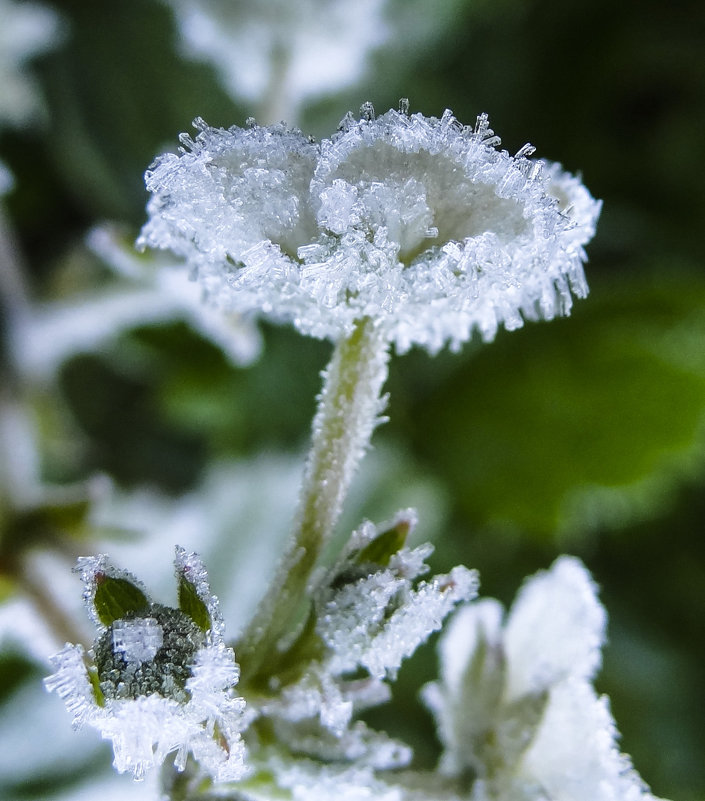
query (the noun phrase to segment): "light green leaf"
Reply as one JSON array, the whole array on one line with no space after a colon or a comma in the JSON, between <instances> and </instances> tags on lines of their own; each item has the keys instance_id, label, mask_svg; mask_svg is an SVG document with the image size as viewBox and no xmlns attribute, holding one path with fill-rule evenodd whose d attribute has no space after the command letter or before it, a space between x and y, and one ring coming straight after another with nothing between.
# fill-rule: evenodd
<instances>
[{"instance_id":1,"label":"light green leaf","mask_svg":"<svg viewBox=\"0 0 705 801\"><path fill-rule=\"evenodd\" d=\"M449 481L463 515L476 526L517 530L540 536L556 534L574 536L599 527L616 527L647 517L667 506L675 486L701 471L705 460L705 284L701 274L676 274L654 280L635 274L616 282L593 282L593 296L577 306L573 318L528 326L522 331L503 334L476 354L415 414L429 423L418 446Z\"/></svg>"}]
</instances>

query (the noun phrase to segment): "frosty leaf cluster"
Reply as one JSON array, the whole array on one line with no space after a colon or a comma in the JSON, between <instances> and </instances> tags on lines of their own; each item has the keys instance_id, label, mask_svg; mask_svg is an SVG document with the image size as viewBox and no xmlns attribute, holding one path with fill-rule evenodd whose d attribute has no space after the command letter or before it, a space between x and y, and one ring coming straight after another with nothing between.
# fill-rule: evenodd
<instances>
[{"instance_id":1,"label":"frosty leaf cluster","mask_svg":"<svg viewBox=\"0 0 705 801\"><path fill-rule=\"evenodd\" d=\"M391 110L378 117L367 103L359 120L347 115L337 133L319 143L286 126L215 129L196 119L197 137L182 136L182 151L159 157L147 173L150 217L139 240L141 246L167 248L184 257L213 302L244 313L258 313L293 324L302 333L335 341L350 334L356 323L369 317L401 353L418 344L434 353L447 344L456 349L476 331L490 341L500 325L512 330L528 319L547 319L570 312L573 297L588 293L583 271L584 246L592 236L600 209L579 180L556 165L530 159L534 149L527 144L514 156L498 148L500 142L483 114L472 127L460 124L448 110L440 119L409 113L405 102L399 112Z\"/></svg>"}]
</instances>

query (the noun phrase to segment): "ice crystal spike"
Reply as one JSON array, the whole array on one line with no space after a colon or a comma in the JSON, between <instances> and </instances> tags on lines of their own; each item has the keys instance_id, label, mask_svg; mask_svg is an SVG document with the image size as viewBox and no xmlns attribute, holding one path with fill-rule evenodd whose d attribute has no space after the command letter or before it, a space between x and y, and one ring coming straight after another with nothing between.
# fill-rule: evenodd
<instances>
[{"instance_id":1,"label":"ice crystal spike","mask_svg":"<svg viewBox=\"0 0 705 801\"><path fill-rule=\"evenodd\" d=\"M161 764L168 754L176 752L175 765L183 771L187 753L192 751L202 768L218 781L235 780L245 775L245 752L239 731L243 728L244 701L233 693L240 673L232 650L224 645L217 599L211 593L204 566L197 556L177 547L175 562L182 610L151 603L130 575L113 567L106 556L81 558L78 567L86 586L85 595L100 631L91 651L92 663L87 665L82 646L68 645L51 660L56 672L45 680L46 689L58 693L73 717L74 726L90 725L113 743L115 768L120 772L131 772L135 779L142 779L148 770Z\"/></svg>"},{"instance_id":2,"label":"ice crystal spike","mask_svg":"<svg viewBox=\"0 0 705 801\"><path fill-rule=\"evenodd\" d=\"M593 235L600 208L579 180L555 165L531 161L529 145L514 156L497 149L499 142L483 113L473 128L463 127L448 110L441 119L391 110L378 117L366 103L358 121L347 115L337 133L317 144L286 126L219 129L203 127L186 153L161 155L147 174L147 185L152 195L139 245L170 249L186 258L210 299L237 312L257 312L281 321L290 321L303 333L335 340L349 335L365 317L402 353L417 344L434 353L446 345L456 350L475 333L491 341L500 325L511 331L527 320L548 319L569 313L573 298L587 295L584 247Z\"/></svg>"},{"instance_id":3,"label":"ice crystal spike","mask_svg":"<svg viewBox=\"0 0 705 801\"><path fill-rule=\"evenodd\" d=\"M444 749L441 770L455 776L470 770L477 778L471 798L499 801L509 798L551 798L578 801L655 801L646 787L617 748L617 733L605 698L598 698L590 682L599 663L599 650L604 638L605 614L597 598L595 585L579 560L562 556L550 569L527 580L503 624L503 609L497 601L483 600L460 609L440 640L441 680L424 688L424 699L433 712Z\"/></svg>"}]
</instances>

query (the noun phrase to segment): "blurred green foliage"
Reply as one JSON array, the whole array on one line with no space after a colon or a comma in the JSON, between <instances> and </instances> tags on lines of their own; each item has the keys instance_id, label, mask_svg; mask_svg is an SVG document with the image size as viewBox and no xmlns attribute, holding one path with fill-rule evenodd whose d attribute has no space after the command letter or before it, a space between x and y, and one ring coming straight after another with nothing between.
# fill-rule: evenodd
<instances>
[{"instance_id":1,"label":"blurred green foliage","mask_svg":"<svg viewBox=\"0 0 705 801\"><path fill-rule=\"evenodd\" d=\"M445 0L392 0L388 17L397 34L375 60L365 84L308 108L303 128L317 135L328 135L344 112L370 98L382 110L408 95L413 110L439 115L448 106L466 123L485 110L510 151L530 140L546 156L583 173L587 186L605 205L587 272L593 291L569 319L500 335L495 343L433 358L416 352L392 362L390 421L375 436L403 448L409 459L443 487L449 501L448 529L436 533L438 568L462 561L480 569L484 591L509 602L523 576L545 565L566 548L583 557L601 585L611 620L611 637L600 687L609 692L624 746L655 793L684 801L705 800L705 703L703 615L705 608L705 549L700 529L705 518L705 266L702 260L705 142L705 4L693 0L615 4L606 0ZM123 0L119 3L64 0L52 4L66 20L65 44L35 63L48 108L43 130L2 132L0 147L18 185L7 199L38 297L49 298L72 287L69 260L89 226L107 217L138 227L144 218L143 171L157 152L172 147L197 114L213 125L242 124L252 110L235 105L217 85L212 69L178 57L174 25L165 7L152 0ZM246 371L233 369L216 349L181 324L136 329L103 354L77 356L61 370L60 402L78 437L77 458L63 466L65 479L105 470L125 487L148 483L176 493L192 488L211 457L303 448L329 346L266 326L264 359ZM433 672L433 651L430 646L402 670L394 710L378 711L415 742L423 760L433 760L432 723L412 694ZM8 655L0 665L4 689L19 683L20 659Z\"/></svg>"}]
</instances>

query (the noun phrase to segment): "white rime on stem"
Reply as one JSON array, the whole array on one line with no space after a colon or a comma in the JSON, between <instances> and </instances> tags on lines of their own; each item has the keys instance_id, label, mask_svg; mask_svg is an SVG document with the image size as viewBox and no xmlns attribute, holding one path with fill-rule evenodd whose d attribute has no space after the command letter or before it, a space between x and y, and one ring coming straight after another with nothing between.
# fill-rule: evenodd
<instances>
[{"instance_id":1,"label":"white rime on stem","mask_svg":"<svg viewBox=\"0 0 705 801\"><path fill-rule=\"evenodd\" d=\"M329 538L339 517L344 499L356 469L368 446L374 429L386 404L386 397L381 397L381 391L388 373L389 345L371 320L362 320L351 336L337 343L332 359L323 375L324 382L313 424L312 444L305 470L299 506L289 547L282 560L272 585L274 591L266 596L243 639L240 650L249 672L257 669L258 659L252 655L257 649L261 661L267 648L285 631L299 610L297 606L322 548Z\"/></svg>"}]
</instances>

